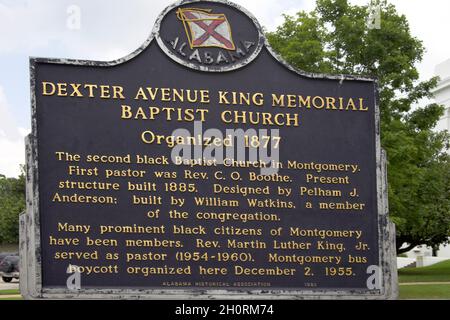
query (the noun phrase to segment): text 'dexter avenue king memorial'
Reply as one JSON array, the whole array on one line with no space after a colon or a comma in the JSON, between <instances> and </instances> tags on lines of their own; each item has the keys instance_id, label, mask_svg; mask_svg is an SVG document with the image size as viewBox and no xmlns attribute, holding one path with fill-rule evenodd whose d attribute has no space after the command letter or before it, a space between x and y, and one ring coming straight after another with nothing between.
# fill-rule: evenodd
<instances>
[{"instance_id":1,"label":"text 'dexter avenue king memorial'","mask_svg":"<svg viewBox=\"0 0 450 320\"><path fill-rule=\"evenodd\" d=\"M273 52L257 20L243 8L227 1L180 1L169 7L160 15L148 40L137 50L124 58L110 62L37 58L30 59L32 103L32 134L27 137L27 212L20 218L21 294L30 299L61 298L285 299L294 298L337 298L384 299L396 297L394 227L388 220L385 157L380 145L377 79L357 76L311 74L292 68Z\"/></svg>"}]
</instances>

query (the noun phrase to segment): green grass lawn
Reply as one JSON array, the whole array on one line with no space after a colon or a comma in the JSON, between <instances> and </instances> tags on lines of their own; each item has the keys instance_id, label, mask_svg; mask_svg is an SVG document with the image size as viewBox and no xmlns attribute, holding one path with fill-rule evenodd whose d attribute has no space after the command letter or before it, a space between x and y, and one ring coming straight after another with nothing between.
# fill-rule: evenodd
<instances>
[{"instance_id":1,"label":"green grass lawn","mask_svg":"<svg viewBox=\"0 0 450 320\"><path fill-rule=\"evenodd\" d=\"M450 300L450 285L446 284L436 284L434 285L411 285L399 286L399 299L403 300L406 299L437 300L442 300L440 299Z\"/></svg>"},{"instance_id":2,"label":"green grass lawn","mask_svg":"<svg viewBox=\"0 0 450 320\"><path fill-rule=\"evenodd\" d=\"M406 268L398 270L399 280L400 283L417 282L450 282L450 259L431 266L419 268Z\"/></svg>"},{"instance_id":3,"label":"green grass lawn","mask_svg":"<svg viewBox=\"0 0 450 320\"><path fill-rule=\"evenodd\" d=\"M450 260L448 260L431 266L419 268L411 268L401 269L398 271L399 279L399 283L426 282L450 282ZM426 284L422 285L399 285L399 299L450 299L450 284Z\"/></svg>"},{"instance_id":4,"label":"green grass lawn","mask_svg":"<svg viewBox=\"0 0 450 320\"><path fill-rule=\"evenodd\" d=\"M16 295L20 294L19 291L20 290L15 289L12 289L8 290L1 290L0 292L0 296L5 295Z\"/></svg>"}]
</instances>

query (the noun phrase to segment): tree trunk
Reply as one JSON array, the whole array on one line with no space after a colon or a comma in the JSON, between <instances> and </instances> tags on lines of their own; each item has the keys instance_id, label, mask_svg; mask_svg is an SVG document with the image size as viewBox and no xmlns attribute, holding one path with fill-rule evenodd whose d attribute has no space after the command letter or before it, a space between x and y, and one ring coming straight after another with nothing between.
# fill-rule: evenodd
<instances>
[{"instance_id":1,"label":"tree trunk","mask_svg":"<svg viewBox=\"0 0 450 320\"><path fill-rule=\"evenodd\" d=\"M433 257L437 257L438 252L439 248L439 246L433 246L432 249L432 255Z\"/></svg>"}]
</instances>

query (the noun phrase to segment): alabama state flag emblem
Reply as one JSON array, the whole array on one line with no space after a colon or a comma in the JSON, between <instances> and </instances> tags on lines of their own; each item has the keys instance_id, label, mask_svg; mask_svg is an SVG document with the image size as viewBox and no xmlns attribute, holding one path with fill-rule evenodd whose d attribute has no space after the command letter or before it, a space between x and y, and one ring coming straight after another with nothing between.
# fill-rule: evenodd
<instances>
[{"instance_id":1,"label":"alabama state flag emblem","mask_svg":"<svg viewBox=\"0 0 450 320\"><path fill-rule=\"evenodd\" d=\"M182 21L185 29L189 44L191 49L205 47L213 47L222 48L228 50L237 50L233 41L231 27L229 22L225 14L211 14L212 10L191 8L180 8L177 12L178 19Z\"/></svg>"}]
</instances>

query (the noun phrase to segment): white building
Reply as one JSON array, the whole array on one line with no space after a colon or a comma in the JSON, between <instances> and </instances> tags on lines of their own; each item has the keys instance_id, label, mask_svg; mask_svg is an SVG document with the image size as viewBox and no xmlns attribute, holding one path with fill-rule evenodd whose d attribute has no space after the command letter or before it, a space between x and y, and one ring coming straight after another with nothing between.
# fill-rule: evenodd
<instances>
[{"instance_id":1,"label":"white building","mask_svg":"<svg viewBox=\"0 0 450 320\"><path fill-rule=\"evenodd\" d=\"M440 76L440 81L437 87L434 91L434 94L436 103L440 104L445 106L445 112L443 116L440 120L435 129L435 130L440 131L446 130L450 132L450 59L436 66L435 71L435 75ZM432 256L432 250L430 247L422 246L418 246L406 254L410 258L424 257L427 258ZM441 245L437 254L438 257L443 258L450 258L450 245Z\"/></svg>"},{"instance_id":2,"label":"white building","mask_svg":"<svg viewBox=\"0 0 450 320\"><path fill-rule=\"evenodd\" d=\"M435 99L437 103L445 106L446 108L444 115L441 119L436 127L438 131L446 130L450 132L450 59L436 66L435 70L435 74L440 77L440 81L437 87L434 92L435 96Z\"/></svg>"}]
</instances>

